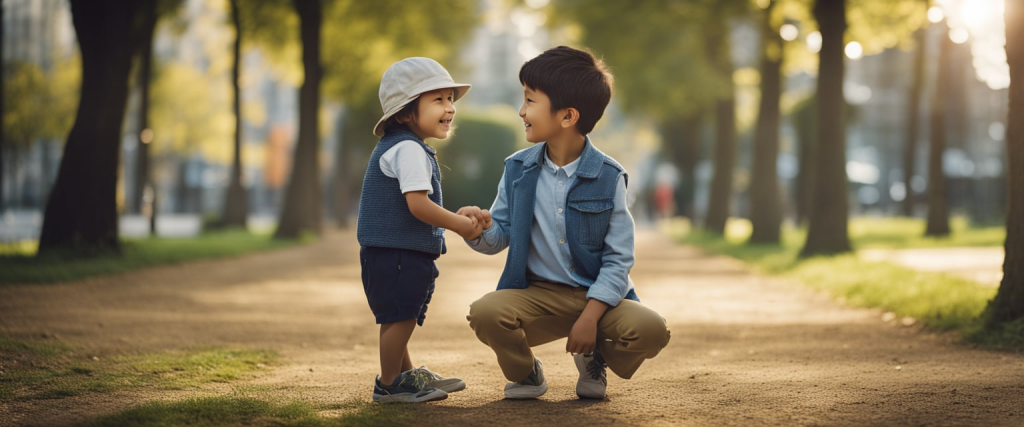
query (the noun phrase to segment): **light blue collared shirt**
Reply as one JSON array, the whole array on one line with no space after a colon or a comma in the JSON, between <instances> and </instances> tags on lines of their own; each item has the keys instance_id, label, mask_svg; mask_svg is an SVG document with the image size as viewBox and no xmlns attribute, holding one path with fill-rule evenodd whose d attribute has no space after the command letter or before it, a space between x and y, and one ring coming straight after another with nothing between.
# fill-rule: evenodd
<instances>
[{"instance_id":1,"label":"light blue collared shirt","mask_svg":"<svg viewBox=\"0 0 1024 427\"><path fill-rule=\"evenodd\" d=\"M527 265L527 279L559 283L575 287L584 286L586 282L577 279L573 267L566 233L565 214L567 193L575 181L579 158L561 168L551 162L545 150L543 168L538 179ZM626 205L626 185L624 177L620 176L617 182L609 228L604 240L603 263L598 277L587 293L587 297L615 306L622 300L631 287L629 272L634 263L634 222ZM505 249L509 243L510 214L503 176L498 186L498 194L490 210L494 224L477 239L466 243L479 253L496 254Z\"/></svg>"}]
</instances>

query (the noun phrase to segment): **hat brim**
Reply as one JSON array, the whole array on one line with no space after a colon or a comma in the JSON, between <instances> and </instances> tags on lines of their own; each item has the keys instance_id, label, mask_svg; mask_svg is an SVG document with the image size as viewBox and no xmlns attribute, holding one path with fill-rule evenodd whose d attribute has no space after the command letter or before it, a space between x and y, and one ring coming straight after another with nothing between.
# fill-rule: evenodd
<instances>
[{"instance_id":1,"label":"hat brim","mask_svg":"<svg viewBox=\"0 0 1024 427\"><path fill-rule=\"evenodd\" d=\"M455 90L453 102L456 102L466 94L471 88L471 84L460 84L450 85L451 84L426 89L415 95L408 98L385 112L376 124L373 130L373 134L378 137L382 137L384 134L383 126L385 121L396 114L411 102L418 98L420 94L440 89L451 88Z\"/></svg>"}]
</instances>

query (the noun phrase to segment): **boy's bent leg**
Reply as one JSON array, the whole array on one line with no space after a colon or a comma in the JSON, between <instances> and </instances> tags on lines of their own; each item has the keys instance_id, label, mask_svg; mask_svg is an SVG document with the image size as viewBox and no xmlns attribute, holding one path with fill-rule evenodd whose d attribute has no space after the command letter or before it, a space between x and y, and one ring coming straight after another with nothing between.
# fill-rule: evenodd
<instances>
[{"instance_id":1,"label":"boy's bent leg","mask_svg":"<svg viewBox=\"0 0 1024 427\"><path fill-rule=\"evenodd\" d=\"M616 307L608 310L598 323L599 350L609 368L618 376L625 379L630 379L644 360L655 357L669 342L670 336L665 319L653 310L633 300L622 300Z\"/></svg>"},{"instance_id":2,"label":"boy's bent leg","mask_svg":"<svg viewBox=\"0 0 1024 427\"><path fill-rule=\"evenodd\" d=\"M527 289L508 289L491 292L471 304L468 319L471 327L482 342L494 350L503 373L509 381L518 382L528 377L534 369L534 356L530 347L563 338L567 336L577 316L572 298L572 289L561 285L533 282Z\"/></svg>"}]
</instances>

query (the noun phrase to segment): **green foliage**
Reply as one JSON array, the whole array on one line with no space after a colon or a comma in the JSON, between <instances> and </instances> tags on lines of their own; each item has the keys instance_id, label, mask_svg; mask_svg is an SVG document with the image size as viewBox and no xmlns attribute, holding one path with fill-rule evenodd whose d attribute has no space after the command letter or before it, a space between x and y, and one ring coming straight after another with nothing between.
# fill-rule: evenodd
<instances>
[{"instance_id":1,"label":"green foliage","mask_svg":"<svg viewBox=\"0 0 1024 427\"><path fill-rule=\"evenodd\" d=\"M163 238L145 239L125 239L121 255L112 254L89 258L56 255L48 257L35 257L33 243L27 242L0 246L0 284L35 283L48 283L75 280L96 276L114 274L152 266L179 263L195 260L226 257L290 246L299 242L274 240L266 236L240 231L227 231L203 234L196 238L180 239Z\"/></svg>"},{"instance_id":2,"label":"green foliage","mask_svg":"<svg viewBox=\"0 0 1024 427\"><path fill-rule=\"evenodd\" d=\"M277 361L279 356L273 351L261 350L237 350L202 348L179 351L116 356L100 358L88 355L82 350L57 342L28 342L0 337L0 354L5 362L4 372L0 379L0 401L61 398L88 393L100 393L135 388L150 388L164 390L177 390L195 388L203 384L214 382L227 382L247 378L257 371L263 370Z\"/></svg>"},{"instance_id":3,"label":"green foliage","mask_svg":"<svg viewBox=\"0 0 1024 427\"><path fill-rule=\"evenodd\" d=\"M798 256L806 231L784 228L782 245L749 245L744 243L749 233L749 226L745 221L733 220L727 229L726 237L722 238L678 229L674 233L683 242L696 245L712 252L731 256L746 262L760 273L789 277L807 286L827 292L852 305L885 309L898 316L914 318L937 330L955 330L966 332L975 328L988 300L994 296L996 289L981 286L969 280L941 273L922 272L888 263L862 260L855 254L815 257L803 259ZM910 247L923 243L917 237L923 225L918 219L916 227L910 227L902 218L886 225L887 220L859 219L851 223L851 238L855 247L886 245L891 248ZM974 232L970 230L961 230L965 235ZM980 234L989 235L992 231L984 230ZM985 239L964 238L970 240L981 241Z\"/></svg>"},{"instance_id":4,"label":"green foliage","mask_svg":"<svg viewBox=\"0 0 1024 427\"><path fill-rule=\"evenodd\" d=\"M50 72L44 72L38 65L28 62L16 61L6 66L4 83L4 112L3 123L4 141L18 145L30 145L40 138L50 138L57 139L65 137L70 130L74 117L77 104L80 81L80 59L76 56L56 60Z\"/></svg>"},{"instance_id":5,"label":"green foliage","mask_svg":"<svg viewBox=\"0 0 1024 427\"><path fill-rule=\"evenodd\" d=\"M577 25L580 44L593 50L596 56L603 58L615 76L615 97L627 112L652 117L656 122L699 112L732 89L732 73L722 74L711 60L706 39L722 36L713 32L722 30L726 25L708 25L723 20L747 7L747 2L735 0L718 2L700 1L682 3L665 0L638 2L610 2L596 8L592 2L580 0L556 0L550 10L549 21L554 25Z\"/></svg>"},{"instance_id":6,"label":"green foliage","mask_svg":"<svg viewBox=\"0 0 1024 427\"><path fill-rule=\"evenodd\" d=\"M301 401L284 401L270 397L254 397L243 395L216 397L200 397L174 402L152 402L85 424L92 427L131 425L145 427L180 426L237 426L246 425L315 426L355 426L400 425L409 421L408 408L394 405L381 405L356 401L339 404L315 405ZM342 411L341 417L326 417L319 415L318 411Z\"/></svg>"},{"instance_id":7,"label":"green foliage","mask_svg":"<svg viewBox=\"0 0 1024 427\"><path fill-rule=\"evenodd\" d=\"M456 121L457 129L453 138L441 147L438 152L438 158L442 171L445 206L454 211L462 206L472 205L489 208L496 194L497 187L504 169L503 159L515 151L520 132L513 115L500 110L488 115L474 114L459 114Z\"/></svg>"}]
</instances>

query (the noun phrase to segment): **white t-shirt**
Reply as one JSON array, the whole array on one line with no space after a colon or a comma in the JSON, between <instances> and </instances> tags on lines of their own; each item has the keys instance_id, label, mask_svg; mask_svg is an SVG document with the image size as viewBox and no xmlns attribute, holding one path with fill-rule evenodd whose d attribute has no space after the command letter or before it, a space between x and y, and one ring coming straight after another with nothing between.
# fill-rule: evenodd
<instances>
[{"instance_id":1,"label":"white t-shirt","mask_svg":"<svg viewBox=\"0 0 1024 427\"><path fill-rule=\"evenodd\" d=\"M405 140L392 147L381 156L379 162L380 169L386 176L398 179L402 193L426 190L428 195L432 194L432 163L429 154L414 140Z\"/></svg>"}]
</instances>

